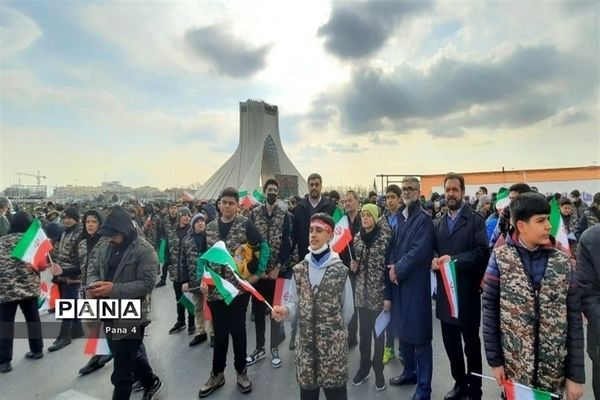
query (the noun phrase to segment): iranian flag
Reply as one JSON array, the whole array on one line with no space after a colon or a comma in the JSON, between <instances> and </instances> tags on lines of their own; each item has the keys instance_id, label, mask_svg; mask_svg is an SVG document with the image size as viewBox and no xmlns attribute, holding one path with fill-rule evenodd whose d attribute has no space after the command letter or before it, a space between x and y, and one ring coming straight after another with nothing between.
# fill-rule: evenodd
<instances>
[{"instance_id":1,"label":"iranian flag","mask_svg":"<svg viewBox=\"0 0 600 400\"><path fill-rule=\"evenodd\" d=\"M53 247L42 228L39 219L34 219L30 226L24 234L13 250L11 256L33 265L34 268L38 270L46 265L46 257Z\"/></svg>"},{"instance_id":2,"label":"iranian flag","mask_svg":"<svg viewBox=\"0 0 600 400\"><path fill-rule=\"evenodd\" d=\"M84 354L93 356L96 355L111 355L111 353L106 337L100 338L91 338L87 340L84 350Z\"/></svg>"},{"instance_id":3,"label":"iranian flag","mask_svg":"<svg viewBox=\"0 0 600 400\"><path fill-rule=\"evenodd\" d=\"M205 268L211 276L214 283L216 289L223 298L226 304L229 305L233 300L239 293L239 290L231 283L223 278L207 266Z\"/></svg>"},{"instance_id":4,"label":"iranian flag","mask_svg":"<svg viewBox=\"0 0 600 400\"><path fill-rule=\"evenodd\" d=\"M496 200L495 206L498 211L502 210L510 204L509 191L505 188L501 188L498 193Z\"/></svg>"},{"instance_id":5,"label":"iranian flag","mask_svg":"<svg viewBox=\"0 0 600 400\"><path fill-rule=\"evenodd\" d=\"M546 392L534 389L530 387L523 385L507 380L503 384L507 400L549 400L553 397L551 393Z\"/></svg>"},{"instance_id":6,"label":"iranian flag","mask_svg":"<svg viewBox=\"0 0 600 400\"><path fill-rule=\"evenodd\" d=\"M204 270L202 277L202 283L203 283L207 286L215 286L214 282L210 273L205 269Z\"/></svg>"},{"instance_id":7,"label":"iranian flag","mask_svg":"<svg viewBox=\"0 0 600 400\"><path fill-rule=\"evenodd\" d=\"M98 330L93 330L85 344L84 350L84 354L93 356L96 355L112 355L106 338L104 337L100 337L101 326Z\"/></svg>"},{"instance_id":8,"label":"iranian flag","mask_svg":"<svg viewBox=\"0 0 600 400\"><path fill-rule=\"evenodd\" d=\"M347 215L344 215L336 222L334 232L334 237L330 244L333 251L339 253L343 251L349 244L352 240L352 236L349 221Z\"/></svg>"},{"instance_id":9,"label":"iranian flag","mask_svg":"<svg viewBox=\"0 0 600 400\"><path fill-rule=\"evenodd\" d=\"M566 252L570 254L570 246L569 244L567 230L563 222L563 219L560 212L560 208L557 200L554 198L550 201L551 211L549 218L550 223L552 227L550 234L555 238L556 242L560 243Z\"/></svg>"},{"instance_id":10,"label":"iranian flag","mask_svg":"<svg viewBox=\"0 0 600 400\"><path fill-rule=\"evenodd\" d=\"M274 298L274 305L283 305L288 299L290 293L292 289L292 280L283 278L277 278L275 287Z\"/></svg>"},{"instance_id":11,"label":"iranian flag","mask_svg":"<svg viewBox=\"0 0 600 400\"><path fill-rule=\"evenodd\" d=\"M50 299L50 290L49 290L47 282L42 281L40 284L40 293L38 297L38 308L39 312L43 312L48 310L49 309Z\"/></svg>"},{"instance_id":12,"label":"iranian flag","mask_svg":"<svg viewBox=\"0 0 600 400\"><path fill-rule=\"evenodd\" d=\"M239 195L240 197L240 202L239 200L240 205L244 205L248 207L252 207L253 205L262 203L265 199L262 193L258 190L255 190L251 193L247 191L240 191Z\"/></svg>"},{"instance_id":13,"label":"iranian flag","mask_svg":"<svg viewBox=\"0 0 600 400\"><path fill-rule=\"evenodd\" d=\"M446 295L447 300L450 308L450 313L453 318L458 318L459 313L458 302L458 297L456 275L456 269L455 260L447 262L440 266L440 271Z\"/></svg>"},{"instance_id":14,"label":"iranian flag","mask_svg":"<svg viewBox=\"0 0 600 400\"><path fill-rule=\"evenodd\" d=\"M160 243L158 253L158 259L159 263L161 266L164 265L164 264L166 260L166 244L167 246L166 238L165 240L164 238L160 240Z\"/></svg>"},{"instance_id":15,"label":"iranian flag","mask_svg":"<svg viewBox=\"0 0 600 400\"><path fill-rule=\"evenodd\" d=\"M195 314L195 306L192 294L188 292L184 292L178 301L190 314Z\"/></svg>"},{"instance_id":16,"label":"iranian flag","mask_svg":"<svg viewBox=\"0 0 600 400\"><path fill-rule=\"evenodd\" d=\"M239 271L235 262L235 261L227 249L225 244L222 240L218 241L200 257L199 262L200 266L200 260L204 260L216 264L227 266L235 272L239 274Z\"/></svg>"},{"instance_id":17,"label":"iranian flag","mask_svg":"<svg viewBox=\"0 0 600 400\"><path fill-rule=\"evenodd\" d=\"M254 287L254 286L234 272L235 273L233 273L238 282L244 290L250 293L258 300L265 303L272 311L272 307L260 293Z\"/></svg>"},{"instance_id":18,"label":"iranian flag","mask_svg":"<svg viewBox=\"0 0 600 400\"><path fill-rule=\"evenodd\" d=\"M212 314L210 309L207 303L206 296L203 296L203 316L205 321L212 321Z\"/></svg>"}]
</instances>

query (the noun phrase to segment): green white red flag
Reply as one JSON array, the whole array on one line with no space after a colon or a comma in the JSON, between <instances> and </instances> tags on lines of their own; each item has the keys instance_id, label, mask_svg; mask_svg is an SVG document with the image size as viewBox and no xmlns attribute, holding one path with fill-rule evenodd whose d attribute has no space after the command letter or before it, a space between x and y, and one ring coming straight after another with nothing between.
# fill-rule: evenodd
<instances>
[{"instance_id":1,"label":"green white red flag","mask_svg":"<svg viewBox=\"0 0 600 400\"><path fill-rule=\"evenodd\" d=\"M553 397L551 393L546 392L542 391L520 384L508 380L503 383L504 390L507 400L549 400Z\"/></svg>"},{"instance_id":2,"label":"green white red flag","mask_svg":"<svg viewBox=\"0 0 600 400\"><path fill-rule=\"evenodd\" d=\"M275 288L274 296L273 305L283 305L287 300L292 289L292 280L283 278L277 278Z\"/></svg>"},{"instance_id":3,"label":"green white red flag","mask_svg":"<svg viewBox=\"0 0 600 400\"><path fill-rule=\"evenodd\" d=\"M192 294L188 292L184 292L178 301L190 314L195 314L195 305Z\"/></svg>"},{"instance_id":4,"label":"green white red flag","mask_svg":"<svg viewBox=\"0 0 600 400\"><path fill-rule=\"evenodd\" d=\"M560 207L556 199L554 198L550 201L551 211L549 218L550 223L552 227L550 233L555 239L569 254L571 253L570 248L566 226L564 224L562 216L560 212Z\"/></svg>"},{"instance_id":5,"label":"green white red flag","mask_svg":"<svg viewBox=\"0 0 600 400\"><path fill-rule=\"evenodd\" d=\"M498 211L502 210L510 204L509 191L505 188L501 188L496 198L495 206Z\"/></svg>"},{"instance_id":6,"label":"green white red flag","mask_svg":"<svg viewBox=\"0 0 600 400\"><path fill-rule=\"evenodd\" d=\"M256 204L260 204L266 200L263 195L260 191L255 189L252 193L245 191L240 191L239 193L240 199L239 204L247 207L251 207Z\"/></svg>"},{"instance_id":7,"label":"green white red flag","mask_svg":"<svg viewBox=\"0 0 600 400\"><path fill-rule=\"evenodd\" d=\"M111 353L106 337L102 337L100 333L102 329L101 328L96 331L93 330L85 344L84 350L84 354L93 356L96 355L111 355Z\"/></svg>"},{"instance_id":8,"label":"green white red flag","mask_svg":"<svg viewBox=\"0 0 600 400\"><path fill-rule=\"evenodd\" d=\"M458 318L459 313L458 300L458 296L456 274L456 269L455 260L441 264L439 269L440 271L446 295L447 300L450 308L450 313L453 318Z\"/></svg>"},{"instance_id":9,"label":"green white red flag","mask_svg":"<svg viewBox=\"0 0 600 400\"><path fill-rule=\"evenodd\" d=\"M46 257L53 247L42 228L39 219L34 219L30 226L12 251L11 256L27 263L32 264L34 268L38 270L46 265Z\"/></svg>"},{"instance_id":10,"label":"green white red flag","mask_svg":"<svg viewBox=\"0 0 600 400\"><path fill-rule=\"evenodd\" d=\"M342 252L349 244L352 240L352 235L349 222L347 215L343 215L336 223L334 231L334 236L330 244L332 250L338 253Z\"/></svg>"}]
</instances>

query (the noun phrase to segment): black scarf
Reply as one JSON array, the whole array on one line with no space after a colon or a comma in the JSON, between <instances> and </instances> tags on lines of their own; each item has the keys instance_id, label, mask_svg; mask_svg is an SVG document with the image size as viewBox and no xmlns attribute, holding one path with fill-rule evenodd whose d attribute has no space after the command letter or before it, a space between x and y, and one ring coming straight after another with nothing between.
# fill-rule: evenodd
<instances>
[{"instance_id":1,"label":"black scarf","mask_svg":"<svg viewBox=\"0 0 600 400\"><path fill-rule=\"evenodd\" d=\"M367 248L371 248L375 241L381 228L377 223L372 230L370 231L372 232L368 232L363 228L361 228L360 232L361 238L364 242Z\"/></svg>"},{"instance_id":2,"label":"black scarf","mask_svg":"<svg viewBox=\"0 0 600 400\"><path fill-rule=\"evenodd\" d=\"M191 236L200 254L205 252L207 249L207 241L206 237L205 232L195 233L195 232L191 234Z\"/></svg>"}]
</instances>

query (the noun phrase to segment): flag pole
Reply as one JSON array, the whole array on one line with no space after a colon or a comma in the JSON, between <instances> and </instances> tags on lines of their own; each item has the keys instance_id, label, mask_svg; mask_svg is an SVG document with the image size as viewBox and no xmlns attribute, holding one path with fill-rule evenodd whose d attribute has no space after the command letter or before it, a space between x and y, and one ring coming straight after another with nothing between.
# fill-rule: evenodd
<instances>
[{"instance_id":1,"label":"flag pole","mask_svg":"<svg viewBox=\"0 0 600 400\"><path fill-rule=\"evenodd\" d=\"M48 251L47 255L51 264L51 267L55 265L54 264L51 256L49 252Z\"/></svg>"}]
</instances>

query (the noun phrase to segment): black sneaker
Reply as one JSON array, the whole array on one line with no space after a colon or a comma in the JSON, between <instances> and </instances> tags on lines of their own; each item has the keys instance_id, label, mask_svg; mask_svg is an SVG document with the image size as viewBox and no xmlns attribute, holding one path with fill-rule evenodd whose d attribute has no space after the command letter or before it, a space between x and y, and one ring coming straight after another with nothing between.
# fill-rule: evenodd
<instances>
[{"instance_id":1,"label":"black sneaker","mask_svg":"<svg viewBox=\"0 0 600 400\"><path fill-rule=\"evenodd\" d=\"M202 335L197 335L189 342L189 346L192 347L202 343L207 340L207 335L205 334L200 334Z\"/></svg>"},{"instance_id":2,"label":"black sneaker","mask_svg":"<svg viewBox=\"0 0 600 400\"><path fill-rule=\"evenodd\" d=\"M216 375L211 372L210 376L206 383L200 388L199 395L200 398L206 397L213 393L217 389L221 387L225 384L225 380L224 375L222 372Z\"/></svg>"},{"instance_id":3,"label":"black sneaker","mask_svg":"<svg viewBox=\"0 0 600 400\"><path fill-rule=\"evenodd\" d=\"M380 374L375 374L375 378L376 384L375 386L377 391L382 391L386 389L386 386L385 379L382 373Z\"/></svg>"},{"instance_id":4,"label":"black sneaker","mask_svg":"<svg viewBox=\"0 0 600 400\"><path fill-rule=\"evenodd\" d=\"M355 386L358 386L362 384L369 376L370 369L368 370L359 369L358 371L352 380L352 384Z\"/></svg>"},{"instance_id":5,"label":"black sneaker","mask_svg":"<svg viewBox=\"0 0 600 400\"><path fill-rule=\"evenodd\" d=\"M196 331L196 326L194 325L190 325L192 326L188 326L188 330L187 330L189 335L194 335Z\"/></svg>"},{"instance_id":6,"label":"black sneaker","mask_svg":"<svg viewBox=\"0 0 600 400\"><path fill-rule=\"evenodd\" d=\"M43 352L37 352L29 351L25 354L25 358L30 359L39 359L43 358L44 355Z\"/></svg>"},{"instance_id":7,"label":"black sneaker","mask_svg":"<svg viewBox=\"0 0 600 400\"><path fill-rule=\"evenodd\" d=\"M135 392L139 392L143 390L144 390L144 388L142 382L139 380L137 380L132 386L132 391Z\"/></svg>"},{"instance_id":8,"label":"black sneaker","mask_svg":"<svg viewBox=\"0 0 600 400\"><path fill-rule=\"evenodd\" d=\"M61 349L70 344L71 344L71 339L69 338L58 338L50 347L49 345L48 351L53 352L53 351L57 351Z\"/></svg>"},{"instance_id":9,"label":"black sneaker","mask_svg":"<svg viewBox=\"0 0 600 400\"><path fill-rule=\"evenodd\" d=\"M247 366L252 365L265 358L266 354L264 349L256 349L250 355L246 357L246 362Z\"/></svg>"},{"instance_id":10,"label":"black sneaker","mask_svg":"<svg viewBox=\"0 0 600 400\"><path fill-rule=\"evenodd\" d=\"M185 322L181 322L177 321L169 331L169 334L173 334L185 329L186 325Z\"/></svg>"},{"instance_id":11,"label":"black sneaker","mask_svg":"<svg viewBox=\"0 0 600 400\"><path fill-rule=\"evenodd\" d=\"M149 389L144 389L144 393L142 399L143 400L150 400L154 399L157 394L162 390L164 386L161 380L156 376L155 376L153 384L151 388Z\"/></svg>"},{"instance_id":12,"label":"black sneaker","mask_svg":"<svg viewBox=\"0 0 600 400\"><path fill-rule=\"evenodd\" d=\"M11 371L12 371L12 367L10 362L3 362L5 363L0 363L0 373L7 373Z\"/></svg>"}]
</instances>

